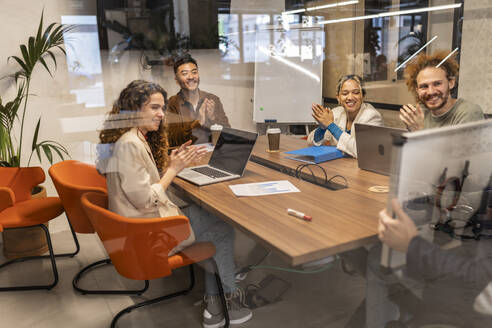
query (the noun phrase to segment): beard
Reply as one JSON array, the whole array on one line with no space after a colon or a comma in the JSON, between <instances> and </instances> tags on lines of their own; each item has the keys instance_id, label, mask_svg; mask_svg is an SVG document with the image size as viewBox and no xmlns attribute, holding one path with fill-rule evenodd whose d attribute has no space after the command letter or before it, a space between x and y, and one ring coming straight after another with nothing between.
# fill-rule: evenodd
<instances>
[{"instance_id":1,"label":"beard","mask_svg":"<svg viewBox=\"0 0 492 328\"><path fill-rule=\"evenodd\" d=\"M448 101L450 96L450 92L449 91L444 94L440 92L435 93L431 95L421 96L419 96L419 102L423 104L426 108L432 111L436 111L440 109L446 105ZM430 105L428 104L430 99L436 97L441 101L438 104L434 105Z\"/></svg>"}]
</instances>

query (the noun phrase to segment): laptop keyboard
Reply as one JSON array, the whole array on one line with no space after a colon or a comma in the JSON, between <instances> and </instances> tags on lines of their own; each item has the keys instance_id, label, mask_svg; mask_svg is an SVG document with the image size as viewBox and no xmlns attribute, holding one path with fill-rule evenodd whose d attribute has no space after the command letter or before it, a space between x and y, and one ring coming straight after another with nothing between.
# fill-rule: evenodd
<instances>
[{"instance_id":1,"label":"laptop keyboard","mask_svg":"<svg viewBox=\"0 0 492 328\"><path fill-rule=\"evenodd\" d=\"M200 173L208 176L215 179L216 178L220 178L230 176L230 174L228 174L210 167L204 166L206 167L199 167L190 169Z\"/></svg>"}]
</instances>

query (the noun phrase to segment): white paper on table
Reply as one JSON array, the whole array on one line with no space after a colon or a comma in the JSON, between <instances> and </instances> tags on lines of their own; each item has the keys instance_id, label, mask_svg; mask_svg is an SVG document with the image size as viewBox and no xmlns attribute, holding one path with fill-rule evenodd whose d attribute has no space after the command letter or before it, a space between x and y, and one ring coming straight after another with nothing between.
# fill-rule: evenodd
<instances>
[{"instance_id":1,"label":"white paper on table","mask_svg":"<svg viewBox=\"0 0 492 328\"><path fill-rule=\"evenodd\" d=\"M300 192L293 184L286 180L279 181L271 181L256 183L229 185L230 188L236 196L257 196L277 194L296 192Z\"/></svg>"}]
</instances>

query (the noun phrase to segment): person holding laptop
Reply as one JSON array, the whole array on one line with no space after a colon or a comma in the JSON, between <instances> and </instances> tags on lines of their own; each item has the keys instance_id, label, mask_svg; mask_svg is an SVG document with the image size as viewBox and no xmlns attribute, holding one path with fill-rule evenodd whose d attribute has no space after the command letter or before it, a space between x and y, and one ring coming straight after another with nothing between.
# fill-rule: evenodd
<instances>
[{"instance_id":1,"label":"person holding laptop","mask_svg":"<svg viewBox=\"0 0 492 328\"><path fill-rule=\"evenodd\" d=\"M168 156L168 146L166 129L163 123L164 112L167 102L165 90L157 84L140 80L135 80L122 90L104 124L104 128L100 133L100 141L97 164L98 171L106 176L108 191L108 206L110 210L127 217L164 217L180 215L180 210L167 196L166 191L175 176L185 167L201 158L204 153L204 147L191 146L191 140L174 150ZM235 285L235 267L233 254L234 246L234 230L226 223L195 205L191 205L182 210L189 219L191 227L190 237L172 250L170 254L176 253L196 240L212 242L216 248L215 260L221 277L229 311L231 324L239 324L252 318L252 312L238 303L236 297L240 292ZM215 278L212 273L205 271L205 308L203 314L203 327L207 328L222 327L225 323Z\"/></svg>"},{"instance_id":2,"label":"person holding laptop","mask_svg":"<svg viewBox=\"0 0 492 328\"><path fill-rule=\"evenodd\" d=\"M405 327L405 319L413 321L415 327L428 323L443 323L447 322L460 327L489 327L492 316L491 301L492 271L492 240L486 237L476 240L462 242L460 246L448 249L444 249L437 245L419 236L414 222L402 208L398 199L392 199L391 204L395 217L391 216L385 209L379 213L378 237L385 244L395 250L405 253L406 263L402 276L398 279L394 275L388 274L387 282L400 283L411 287L413 291L420 291L421 297L418 302L405 302L404 299L416 298L395 289L378 289L376 285L372 284L374 278L371 272L368 273L368 303L373 306L367 308L369 320L366 327ZM400 299L402 303L412 304L410 315L402 316L392 299ZM488 195L488 211L483 222L492 222L492 196ZM373 260L372 266L379 266ZM387 306L394 304L394 308Z\"/></svg>"},{"instance_id":3,"label":"person holding laptop","mask_svg":"<svg viewBox=\"0 0 492 328\"><path fill-rule=\"evenodd\" d=\"M432 54L421 53L406 66L405 71L407 88L414 94L417 105L407 104L400 109L400 119L406 126L409 131L417 131L425 129L450 126L484 119L484 114L479 106L463 99L454 99L451 94L456 85L459 66L455 58L449 55L449 51L438 51ZM368 289L366 304L367 328L380 327L391 321L397 320L399 315L399 307L389 297L392 286L403 281L410 281L415 284L411 279L412 275L405 274L401 276L388 273L380 268L381 254L381 245L377 245L370 250L367 265L367 277ZM408 244L413 245L408 252L407 258L413 267L418 266L422 267L428 259L427 255L413 251L428 246L421 238L415 236L414 225L407 220L395 220L393 224L388 224L389 218L384 214L380 214L380 240L392 247L398 243L404 243L403 251L407 252ZM393 232L395 228L399 227L400 235ZM413 269L406 265L404 273ZM400 216L405 218L404 213L400 212ZM409 223L404 226L402 222Z\"/></svg>"},{"instance_id":4,"label":"person holding laptop","mask_svg":"<svg viewBox=\"0 0 492 328\"><path fill-rule=\"evenodd\" d=\"M318 127L310 133L307 140L309 145L319 146L324 145L327 141L331 145L336 145L338 149L353 157L357 157L354 123L360 123L383 126L383 119L380 113L370 104L363 101L365 95L365 91L362 79L356 75L347 75L341 77L337 83L336 92L336 96L340 106L336 107L331 110L318 104L312 104L312 116L318 123Z\"/></svg>"},{"instance_id":5,"label":"person holding laptop","mask_svg":"<svg viewBox=\"0 0 492 328\"><path fill-rule=\"evenodd\" d=\"M199 89L200 78L197 61L187 54L175 60L174 66L175 80L180 87L180 91L169 99L169 105L166 112L165 120L168 132L169 144L171 148L176 147L191 139L193 144L208 143L211 134L210 127L215 124L221 125L223 127L231 127L228 120L219 97L215 95Z\"/></svg>"}]
</instances>

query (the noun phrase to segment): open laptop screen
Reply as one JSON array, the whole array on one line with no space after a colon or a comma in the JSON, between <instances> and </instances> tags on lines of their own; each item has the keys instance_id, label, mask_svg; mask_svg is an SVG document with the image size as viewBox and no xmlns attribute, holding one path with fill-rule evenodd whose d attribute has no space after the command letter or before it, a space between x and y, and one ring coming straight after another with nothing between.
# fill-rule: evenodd
<instances>
[{"instance_id":1,"label":"open laptop screen","mask_svg":"<svg viewBox=\"0 0 492 328\"><path fill-rule=\"evenodd\" d=\"M210 166L235 174L242 175L244 169L252 151L257 137L256 133L247 132L229 128L224 128L220 135L209 163Z\"/></svg>"}]
</instances>

